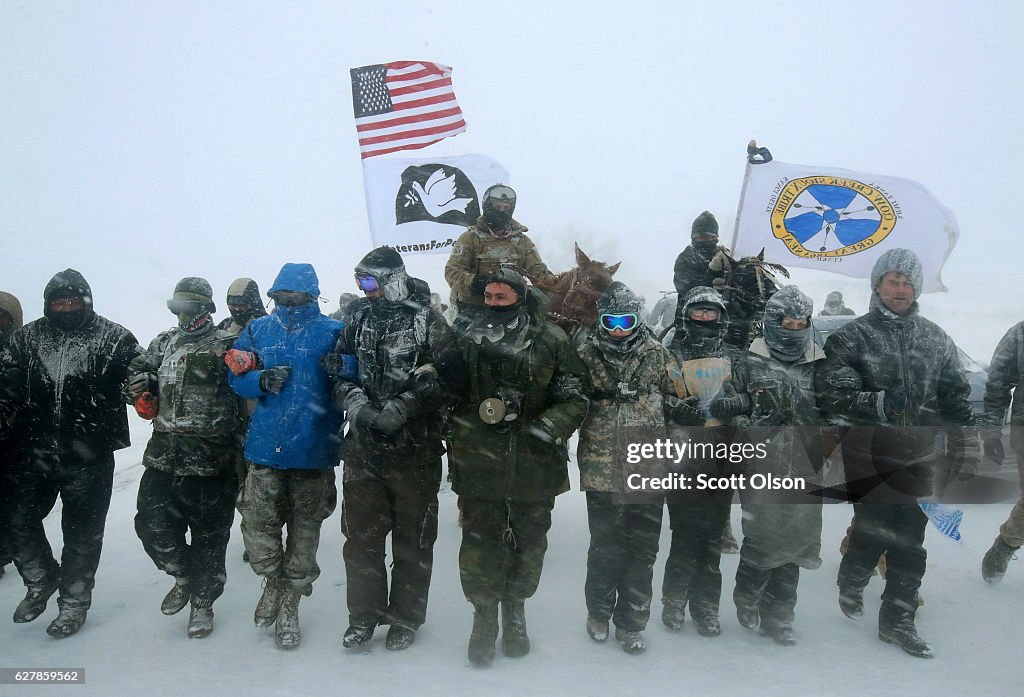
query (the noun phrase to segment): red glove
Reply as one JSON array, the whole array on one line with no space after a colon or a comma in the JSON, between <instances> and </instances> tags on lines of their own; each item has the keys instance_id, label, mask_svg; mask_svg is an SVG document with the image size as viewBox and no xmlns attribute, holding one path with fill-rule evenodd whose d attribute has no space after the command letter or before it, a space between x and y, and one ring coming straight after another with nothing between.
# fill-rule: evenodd
<instances>
[{"instance_id":1,"label":"red glove","mask_svg":"<svg viewBox=\"0 0 1024 697\"><path fill-rule=\"evenodd\" d=\"M159 409L159 402L158 398L147 391L140 395L134 402L134 406L138 415L145 420L153 420L158 415Z\"/></svg>"},{"instance_id":2,"label":"red glove","mask_svg":"<svg viewBox=\"0 0 1024 697\"><path fill-rule=\"evenodd\" d=\"M254 353L233 349L229 349L224 356L224 361L228 368L237 376L242 375L258 367L259 363L259 357Z\"/></svg>"}]
</instances>

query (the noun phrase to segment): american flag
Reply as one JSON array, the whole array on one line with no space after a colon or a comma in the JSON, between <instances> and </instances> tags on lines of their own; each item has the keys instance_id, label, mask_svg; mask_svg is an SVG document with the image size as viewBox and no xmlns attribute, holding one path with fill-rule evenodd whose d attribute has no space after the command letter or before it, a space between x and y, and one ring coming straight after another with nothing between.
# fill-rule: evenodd
<instances>
[{"instance_id":1,"label":"american flag","mask_svg":"<svg viewBox=\"0 0 1024 697\"><path fill-rule=\"evenodd\" d=\"M466 124L453 92L450 67L428 62L410 61L394 62L351 69L352 91L356 126L362 159L401 150L421 148L466 130Z\"/></svg>"}]
</instances>

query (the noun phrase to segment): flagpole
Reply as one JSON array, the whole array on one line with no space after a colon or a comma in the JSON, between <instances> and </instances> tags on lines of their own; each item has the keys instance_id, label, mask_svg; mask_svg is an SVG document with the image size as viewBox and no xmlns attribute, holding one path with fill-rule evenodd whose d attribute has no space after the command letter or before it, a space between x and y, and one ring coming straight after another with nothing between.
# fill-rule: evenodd
<instances>
[{"instance_id":1,"label":"flagpole","mask_svg":"<svg viewBox=\"0 0 1024 697\"><path fill-rule=\"evenodd\" d=\"M730 253L734 255L736 254L735 246L738 239L738 231L740 219L740 212L742 211L748 183L751 164L748 155L745 170L734 225L734 229L730 247L729 248ZM751 140L748 146L748 152L751 147L756 147L756 141Z\"/></svg>"}]
</instances>

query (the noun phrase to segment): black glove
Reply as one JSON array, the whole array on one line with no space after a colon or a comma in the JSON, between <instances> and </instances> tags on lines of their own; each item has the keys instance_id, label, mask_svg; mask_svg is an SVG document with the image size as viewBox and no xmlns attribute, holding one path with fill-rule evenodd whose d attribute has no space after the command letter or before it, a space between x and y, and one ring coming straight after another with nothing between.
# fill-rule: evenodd
<instances>
[{"instance_id":1,"label":"black glove","mask_svg":"<svg viewBox=\"0 0 1024 697\"><path fill-rule=\"evenodd\" d=\"M473 294L483 296L487 282L488 276L476 275L471 282L470 286Z\"/></svg>"},{"instance_id":2,"label":"black glove","mask_svg":"<svg viewBox=\"0 0 1024 697\"><path fill-rule=\"evenodd\" d=\"M145 392L154 392L150 388L150 373L139 373L128 381L127 385L128 391L133 399L137 399Z\"/></svg>"},{"instance_id":3,"label":"black glove","mask_svg":"<svg viewBox=\"0 0 1024 697\"><path fill-rule=\"evenodd\" d=\"M434 404L440 402L444 395L443 389L441 388L436 371L432 370L418 370L414 375L412 388L411 390L417 400L429 404Z\"/></svg>"},{"instance_id":4,"label":"black glove","mask_svg":"<svg viewBox=\"0 0 1024 697\"><path fill-rule=\"evenodd\" d=\"M284 386L291 372L291 368L287 366L277 366L264 370L261 374L259 380L260 389L269 393L280 393Z\"/></svg>"},{"instance_id":5,"label":"black glove","mask_svg":"<svg viewBox=\"0 0 1024 697\"><path fill-rule=\"evenodd\" d=\"M902 387L898 387L884 391L883 404L884 413L888 423L896 423L902 420L906 413L908 405L907 395Z\"/></svg>"},{"instance_id":6,"label":"black glove","mask_svg":"<svg viewBox=\"0 0 1024 697\"><path fill-rule=\"evenodd\" d=\"M542 418L532 421L528 428L528 433L533 436L546 443L550 443L556 445L561 445L563 441L560 435L557 433L554 424L548 419Z\"/></svg>"},{"instance_id":7,"label":"black glove","mask_svg":"<svg viewBox=\"0 0 1024 697\"><path fill-rule=\"evenodd\" d=\"M699 407L699 397L695 396L690 396L684 400L680 400L667 408L668 417L679 425L703 425L707 419Z\"/></svg>"},{"instance_id":8,"label":"black glove","mask_svg":"<svg viewBox=\"0 0 1024 697\"><path fill-rule=\"evenodd\" d=\"M1004 447L1000 438L994 436L984 439L984 452L986 457L1001 465L1005 459L1005 454Z\"/></svg>"},{"instance_id":9,"label":"black glove","mask_svg":"<svg viewBox=\"0 0 1024 697\"><path fill-rule=\"evenodd\" d=\"M749 402L746 395L735 393L734 394L716 399L710 403L709 408L711 415L717 418L724 419L731 418L746 412L749 407Z\"/></svg>"},{"instance_id":10,"label":"black glove","mask_svg":"<svg viewBox=\"0 0 1024 697\"><path fill-rule=\"evenodd\" d=\"M410 409L401 396L387 401L370 424L371 429L382 436L391 437L407 424Z\"/></svg>"}]
</instances>

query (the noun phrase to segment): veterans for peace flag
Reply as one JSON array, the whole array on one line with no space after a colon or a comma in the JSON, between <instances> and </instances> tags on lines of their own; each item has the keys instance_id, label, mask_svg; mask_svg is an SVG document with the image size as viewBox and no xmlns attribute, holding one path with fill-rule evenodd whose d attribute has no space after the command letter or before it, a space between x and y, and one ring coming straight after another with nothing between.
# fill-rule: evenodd
<instances>
[{"instance_id":1,"label":"veterans for peace flag","mask_svg":"<svg viewBox=\"0 0 1024 697\"><path fill-rule=\"evenodd\" d=\"M912 180L829 167L786 164L773 160L767 150L751 145L731 249L735 257L757 255L763 247L765 260L791 267L814 268L860 278L869 278L872 266L879 255L891 248L906 248L914 251L921 260L925 277L923 292L946 291L941 279L941 271L959 236L958 224L952 212L946 208L922 185Z\"/></svg>"},{"instance_id":2,"label":"veterans for peace flag","mask_svg":"<svg viewBox=\"0 0 1024 697\"><path fill-rule=\"evenodd\" d=\"M451 67L423 61L399 61L351 69L352 95L357 133L362 159L402 150L419 149L466 130L466 124L454 93Z\"/></svg>"},{"instance_id":3,"label":"veterans for peace flag","mask_svg":"<svg viewBox=\"0 0 1024 697\"><path fill-rule=\"evenodd\" d=\"M509 174L503 166L487 157L478 154L432 158L379 158L363 160L364 184L371 235L375 246L388 245L403 253L449 253L455 241L466 228L475 224L481 213L481 196L488 187L498 183L509 184Z\"/></svg>"}]
</instances>

